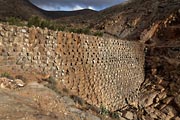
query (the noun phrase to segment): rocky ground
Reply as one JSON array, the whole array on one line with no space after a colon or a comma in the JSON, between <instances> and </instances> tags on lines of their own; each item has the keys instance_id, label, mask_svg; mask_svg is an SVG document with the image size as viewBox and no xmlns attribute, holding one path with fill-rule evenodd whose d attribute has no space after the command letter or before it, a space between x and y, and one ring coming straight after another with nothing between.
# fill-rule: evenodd
<instances>
[{"instance_id":1,"label":"rocky ground","mask_svg":"<svg viewBox=\"0 0 180 120\"><path fill-rule=\"evenodd\" d=\"M81 99L75 96L71 96L69 92L66 90L59 91L55 89L55 86L48 79L48 78L43 82L34 81L28 82L27 79L21 76L16 76L15 78L6 73L2 74L1 73L0 82L0 119L3 120L114 120L118 119L122 120L133 119L137 119L137 115L130 110L126 110L112 113L106 109L105 108L101 108L99 109L92 106L86 103Z\"/></svg>"},{"instance_id":2,"label":"rocky ground","mask_svg":"<svg viewBox=\"0 0 180 120\"><path fill-rule=\"evenodd\" d=\"M77 107L76 102L68 96L65 96L54 91L43 85L36 82L25 83L23 80L18 79L14 79L14 80L3 77L0 80L1 85L0 92L0 119L3 120L83 120L100 120L100 117L96 116L94 112L89 110L85 111L84 111Z\"/></svg>"}]
</instances>

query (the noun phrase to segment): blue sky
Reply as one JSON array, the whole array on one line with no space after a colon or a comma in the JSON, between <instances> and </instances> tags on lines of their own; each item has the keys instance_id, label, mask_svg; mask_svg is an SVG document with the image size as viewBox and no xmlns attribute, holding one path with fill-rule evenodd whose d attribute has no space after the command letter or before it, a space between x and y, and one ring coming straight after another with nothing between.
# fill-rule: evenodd
<instances>
[{"instance_id":1,"label":"blue sky","mask_svg":"<svg viewBox=\"0 0 180 120\"><path fill-rule=\"evenodd\" d=\"M112 6L116 4L118 4L124 1L127 1L125 0L29 0L37 6L43 9L48 10L58 10L65 11L78 10L87 8L97 10L101 10L108 7Z\"/></svg>"}]
</instances>

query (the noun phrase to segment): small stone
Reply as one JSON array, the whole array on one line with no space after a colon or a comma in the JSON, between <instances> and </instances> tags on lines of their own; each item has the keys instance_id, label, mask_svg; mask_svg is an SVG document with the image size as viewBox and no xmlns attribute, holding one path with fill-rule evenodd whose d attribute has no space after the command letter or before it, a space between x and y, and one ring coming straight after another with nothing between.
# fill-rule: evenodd
<instances>
[{"instance_id":1,"label":"small stone","mask_svg":"<svg viewBox=\"0 0 180 120\"><path fill-rule=\"evenodd\" d=\"M51 54L48 50L47 53L48 56L51 55Z\"/></svg>"},{"instance_id":2,"label":"small stone","mask_svg":"<svg viewBox=\"0 0 180 120\"><path fill-rule=\"evenodd\" d=\"M27 31L24 29L21 30L22 33L26 33Z\"/></svg>"},{"instance_id":3,"label":"small stone","mask_svg":"<svg viewBox=\"0 0 180 120\"><path fill-rule=\"evenodd\" d=\"M151 71L152 75L156 75L157 73L157 69L155 68L156 69L151 69Z\"/></svg>"},{"instance_id":4,"label":"small stone","mask_svg":"<svg viewBox=\"0 0 180 120\"><path fill-rule=\"evenodd\" d=\"M4 32L0 32L0 34L3 38L4 34L5 36Z\"/></svg>"},{"instance_id":5,"label":"small stone","mask_svg":"<svg viewBox=\"0 0 180 120\"><path fill-rule=\"evenodd\" d=\"M132 112L128 111L127 111L124 116L126 118L130 120L133 120L134 116L134 114Z\"/></svg>"},{"instance_id":6,"label":"small stone","mask_svg":"<svg viewBox=\"0 0 180 120\"><path fill-rule=\"evenodd\" d=\"M25 39L25 42L28 43L29 41L29 39Z\"/></svg>"},{"instance_id":7,"label":"small stone","mask_svg":"<svg viewBox=\"0 0 180 120\"><path fill-rule=\"evenodd\" d=\"M5 89L10 89L15 88L14 83L13 85L13 80L3 77L4 78L0 78L0 88Z\"/></svg>"},{"instance_id":8,"label":"small stone","mask_svg":"<svg viewBox=\"0 0 180 120\"><path fill-rule=\"evenodd\" d=\"M18 79L13 80L15 81L16 85L20 87L24 87L25 85L25 84L22 80Z\"/></svg>"}]
</instances>

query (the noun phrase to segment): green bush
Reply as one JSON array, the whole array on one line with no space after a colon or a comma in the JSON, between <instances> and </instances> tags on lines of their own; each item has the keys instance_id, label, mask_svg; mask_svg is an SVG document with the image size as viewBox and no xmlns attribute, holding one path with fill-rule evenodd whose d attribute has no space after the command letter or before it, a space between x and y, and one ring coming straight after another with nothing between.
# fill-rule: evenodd
<instances>
[{"instance_id":1,"label":"green bush","mask_svg":"<svg viewBox=\"0 0 180 120\"><path fill-rule=\"evenodd\" d=\"M22 26L23 25L23 21L21 19L14 17L10 17L6 19L9 24L12 25Z\"/></svg>"},{"instance_id":2,"label":"green bush","mask_svg":"<svg viewBox=\"0 0 180 120\"><path fill-rule=\"evenodd\" d=\"M109 115L110 113L111 112L102 105L100 107L100 114L103 115Z\"/></svg>"},{"instance_id":3,"label":"green bush","mask_svg":"<svg viewBox=\"0 0 180 120\"><path fill-rule=\"evenodd\" d=\"M115 118L113 119L118 119L119 118L119 114L116 112L112 112L111 114L110 112L110 117Z\"/></svg>"},{"instance_id":4,"label":"green bush","mask_svg":"<svg viewBox=\"0 0 180 120\"><path fill-rule=\"evenodd\" d=\"M101 32L96 32L92 35L102 37L103 35L103 33Z\"/></svg>"},{"instance_id":5,"label":"green bush","mask_svg":"<svg viewBox=\"0 0 180 120\"><path fill-rule=\"evenodd\" d=\"M37 17L39 16L33 16L35 17L31 17L28 21L28 25L27 23L28 27L36 26L34 27L40 27L41 25L41 18Z\"/></svg>"},{"instance_id":6,"label":"green bush","mask_svg":"<svg viewBox=\"0 0 180 120\"><path fill-rule=\"evenodd\" d=\"M1 77L5 77L9 79L14 79L9 73L5 72L1 74Z\"/></svg>"},{"instance_id":7,"label":"green bush","mask_svg":"<svg viewBox=\"0 0 180 120\"><path fill-rule=\"evenodd\" d=\"M47 28L53 30L57 30L62 31L66 28L63 26L61 26L52 21L43 19L38 17L39 16L35 16L33 17L28 20L28 24L26 24L30 27L34 26L37 27L44 28L42 29Z\"/></svg>"},{"instance_id":8,"label":"green bush","mask_svg":"<svg viewBox=\"0 0 180 120\"><path fill-rule=\"evenodd\" d=\"M69 29L69 33L70 32L81 34L90 34L90 29L86 28L80 28L76 29L73 28Z\"/></svg>"}]
</instances>

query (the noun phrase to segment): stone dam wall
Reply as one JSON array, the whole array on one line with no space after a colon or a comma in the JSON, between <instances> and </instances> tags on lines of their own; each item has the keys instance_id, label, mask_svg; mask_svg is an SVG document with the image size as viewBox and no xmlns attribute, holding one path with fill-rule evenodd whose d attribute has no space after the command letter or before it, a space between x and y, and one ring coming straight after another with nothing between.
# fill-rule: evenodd
<instances>
[{"instance_id":1,"label":"stone dam wall","mask_svg":"<svg viewBox=\"0 0 180 120\"><path fill-rule=\"evenodd\" d=\"M58 82L58 83L62 84L74 94L84 99L89 103L98 107L102 105L107 108L111 110L116 110L125 106L127 101L132 102L137 98L138 94L138 90L140 86L144 79L144 56L143 47L140 43L131 41L126 41L114 39L106 38L101 38L93 36L75 34L48 30L49 29L32 28L11 26L2 24L0 24L0 68L14 66L23 70L24 71L36 71L42 74L49 74L55 78Z\"/></svg>"}]
</instances>

